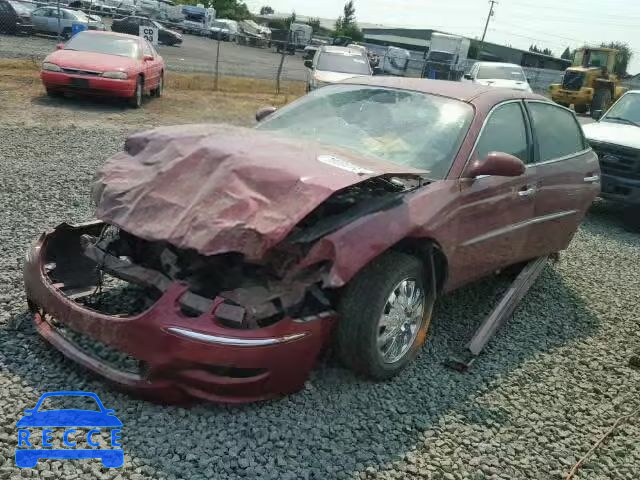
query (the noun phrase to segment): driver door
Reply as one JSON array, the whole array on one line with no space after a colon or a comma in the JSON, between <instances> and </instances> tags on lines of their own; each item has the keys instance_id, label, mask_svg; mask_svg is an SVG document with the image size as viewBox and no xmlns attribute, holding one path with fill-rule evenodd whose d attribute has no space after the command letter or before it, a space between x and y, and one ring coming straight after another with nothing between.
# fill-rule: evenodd
<instances>
[{"instance_id":1,"label":"driver door","mask_svg":"<svg viewBox=\"0 0 640 480\"><path fill-rule=\"evenodd\" d=\"M521 101L508 101L497 106L490 112L480 133L470 162L484 158L491 151L508 153L521 159L527 166L525 173L519 177L480 176L474 179L460 178L460 199L454 216L456 224L456 248L450 256L450 289L482 277L504 267L529 259L526 246L529 232L529 224L535 213L534 199L536 179L536 168L530 163L533 159L533 145L529 124Z\"/></svg>"},{"instance_id":2,"label":"driver door","mask_svg":"<svg viewBox=\"0 0 640 480\"><path fill-rule=\"evenodd\" d=\"M38 8L32 12L31 19L34 29L35 30L40 32L44 32L48 30L47 21L47 17L49 13L50 8Z\"/></svg>"}]
</instances>

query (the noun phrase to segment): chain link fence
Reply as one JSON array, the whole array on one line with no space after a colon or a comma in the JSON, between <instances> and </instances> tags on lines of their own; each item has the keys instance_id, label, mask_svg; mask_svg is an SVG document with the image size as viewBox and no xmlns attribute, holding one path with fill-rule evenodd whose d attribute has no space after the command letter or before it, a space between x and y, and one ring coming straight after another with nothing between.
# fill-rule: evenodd
<instances>
[{"instance_id":1,"label":"chain link fence","mask_svg":"<svg viewBox=\"0 0 640 480\"><path fill-rule=\"evenodd\" d=\"M176 20L175 7L154 11L152 16L147 16L127 0L62 0L55 2L16 0L0 0L0 58L29 58L38 63L55 49L56 43L65 41L79 30L110 30L138 35L142 27L154 27L158 32L158 50L170 72L211 75L208 80L215 90L230 89L234 78L259 80L264 84L261 88L280 94L304 94L309 73L303 62L314 49L303 50L305 41L288 32L276 31L267 34L255 23L240 28L228 29L219 28L220 21L213 22L219 27L195 29L192 25L188 29ZM376 74L460 81L475 61L471 60L456 66L428 61L423 52L413 52L370 44L365 44L370 63ZM533 90L544 94L551 83L560 82L563 72L525 67L525 71Z\"/></svg>"}]
</instances>

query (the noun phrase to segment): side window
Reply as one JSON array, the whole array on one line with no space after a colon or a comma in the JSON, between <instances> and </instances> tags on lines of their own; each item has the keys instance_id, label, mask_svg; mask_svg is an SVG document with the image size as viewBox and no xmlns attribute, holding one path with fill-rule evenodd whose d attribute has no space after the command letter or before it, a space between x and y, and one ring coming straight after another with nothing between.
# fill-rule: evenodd
<instances>
[{"instance_id":1,"label":"side window","mask_svg":"<svg viewBox=\"0 0 640 480\"><path fill-rule=\"evenodd\" d=\"M507 153L517 157L525 163L530 162L526 126L522 109L519 103L513 102L498 107L491 113L486 123L482 132L476 148L476 153L479 159L485 158L487 154L493 151Z\"/></svg>"},{"instance_id":2,"label":"side window","mask_svg":"<svg viewBox=\"0 0 640 480\"><path fill-rule=\"evenodd\" d=\"M65 11L63 12L62 12L64 20L65 19L72 20L76 20L75 14L74 16L71 12Z\"/></svg>"},{"instance_id":3,"label":"side window","mask_svg":"<svg viewBox=\"0 0 640 480\"><path fill-rule=\"evenodd\" d=\"M569 111L555 105L537 102L528 102L527 106L531 114L532 124L539 151L539 161L547 161L573 154L584 150L586 146L581 130L573 114Z\"/></svg>"}]
</instances>

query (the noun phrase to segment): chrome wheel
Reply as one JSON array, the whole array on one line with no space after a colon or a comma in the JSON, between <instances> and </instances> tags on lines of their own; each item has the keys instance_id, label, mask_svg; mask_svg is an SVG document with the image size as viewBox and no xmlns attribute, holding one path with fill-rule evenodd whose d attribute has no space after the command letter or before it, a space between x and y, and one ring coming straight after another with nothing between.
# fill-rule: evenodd
<instances>
[{"instance_id":1,"label":"chrome wheel","mask_svg":"<svg viewBox=\"0 0 640 480\"><path fill-rule=\"evenodd\" d=\"M407 354L414 342L424 319L425 303L425 293L421 285L413 278L406 278L398 283L392 290L386 301L378 323L378 334L377 343L379 355L385 363L390 364L398 362Z\"/></svg>"}]
</instances>

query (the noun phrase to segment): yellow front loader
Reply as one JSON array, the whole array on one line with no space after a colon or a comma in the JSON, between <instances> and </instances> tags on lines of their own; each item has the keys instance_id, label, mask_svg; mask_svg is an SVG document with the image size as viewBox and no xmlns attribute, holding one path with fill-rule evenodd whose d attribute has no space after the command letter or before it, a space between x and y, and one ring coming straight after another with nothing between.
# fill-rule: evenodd
<instances>
[{"instance_id":1,"label":"yellow front loader","mask_svg":"<svg viewBox=\"0 0 640 480\"><path fill-rule=\"evenodd\" d=\"M617 50L606 48L594 48L584 47L576 51L572 67L566 69L561 84L551 84L550 89L551 98L554 102L567 107L573 104L576 113L586 113L589 109L594 117L594 112L605 110L628 89L621 86L618 76L613 73Z\"/></svg>"}]
</instances>

